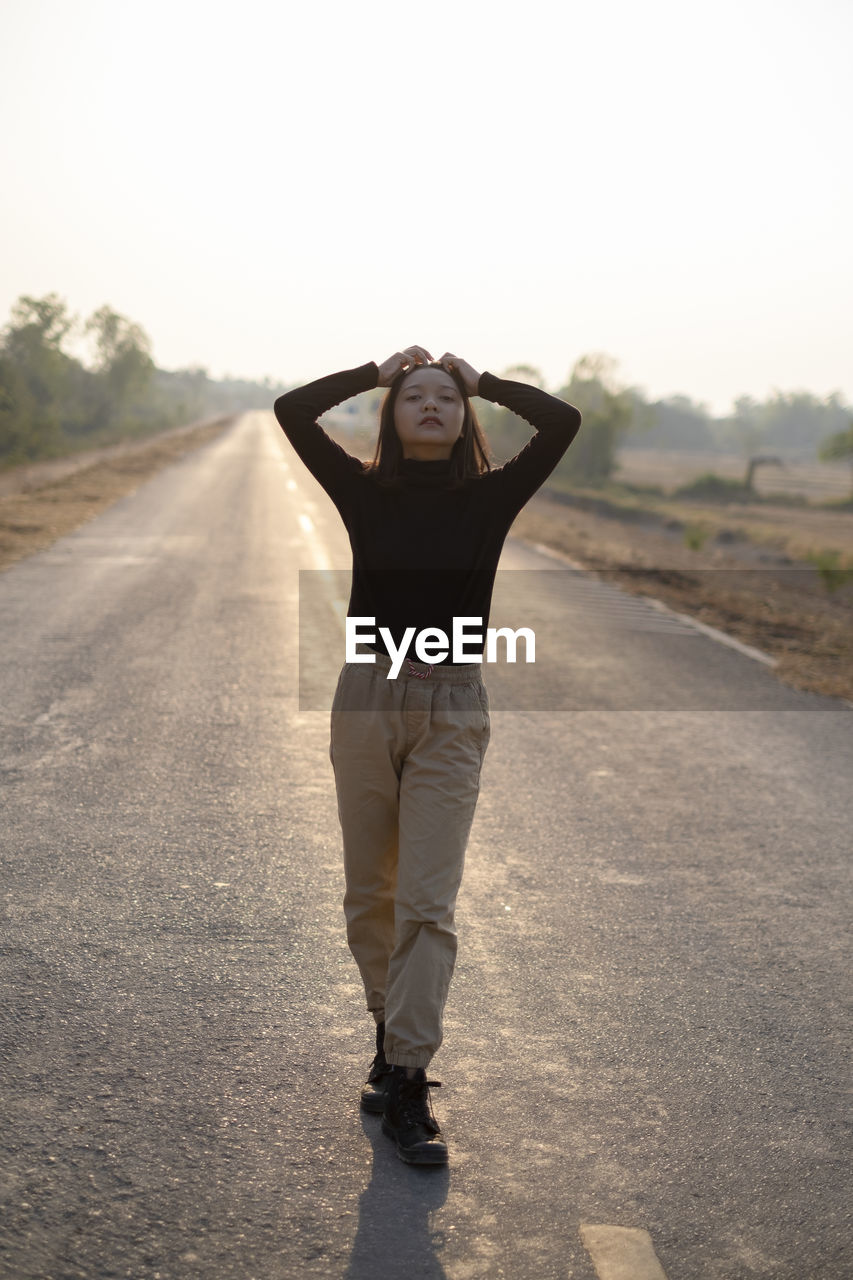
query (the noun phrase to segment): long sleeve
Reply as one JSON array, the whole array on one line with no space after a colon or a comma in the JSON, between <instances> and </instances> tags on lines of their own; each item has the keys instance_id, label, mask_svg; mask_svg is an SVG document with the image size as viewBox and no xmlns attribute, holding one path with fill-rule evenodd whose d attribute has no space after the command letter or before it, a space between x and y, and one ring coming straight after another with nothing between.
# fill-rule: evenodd
<instances>
[{"instance_id":1,"label":"long sleeve","mask_svg":"<svg viewBox=\"0 0 853 1280\"><path fill-rule=\"evenodd\" d=\"M536 433L517 455L490 474L501 489L503 499L516 515L551 473L574 439L581 425L581 411L566 402L532 385L500 378L485 371L479 378L478 396L506 407L533 426Z\"/></svg>"},{"instance_id":2,"label":"long sleeve","mask_svg":"<svg viewBox=\"0 0 853 1280\"><path fill-rule=\"evenodd\" d=\"M378 385L378 368L374 361L362 366L329 375L287 392L275 401L274 412L283 430L301 459L334 501L339 502L348 480L363 469L361 461L349 454L329 437L316 420L325 412L341 402Z\"/></svg>"}]
</instances>

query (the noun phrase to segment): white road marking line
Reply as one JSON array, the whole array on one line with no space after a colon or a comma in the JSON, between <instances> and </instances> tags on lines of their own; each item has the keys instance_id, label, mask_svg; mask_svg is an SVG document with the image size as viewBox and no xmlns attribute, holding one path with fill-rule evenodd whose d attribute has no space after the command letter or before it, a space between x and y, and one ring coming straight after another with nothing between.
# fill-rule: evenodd
<instances>
[{"instance_id":1,"label":"white road marking line","mask_svg":"<svg viewBox=\"0 0 853 1280\"><path fill-rule=\"evenodd\" d=\"M558 551L543 544L535 542L526 543L524 539L518 539L538 552L550 558L556 559L567 566L577 570L582 570L585 568L566 554Z\"/></svg>"},{"instance_id":2,"label":"white road marking line","mask_svg":"<svg viewBox=\"0 0 853 1280\"><path fill-rule=\"evenodd\" d=\"M345 622L347 602L335 594L334 575L329 558L320 540L316 526L308 512L316 512L316 505L310 498L303 498L303 506L307 509L297 514L298 523L307 541L308 550L318 571L322 573L328 582L329 603L340 625L341 631L345 634ZM287 473L290 469L289 463L291 458L290 447L271 412L267 417L267 422L273 429L273 438L280 453L278 459L281 470ZM285 488L292 493L298 491L297 483L291 477L285 481Z\"/></svg>"},{"instance_id":3,"label":"white road marking line","mask_svg":"<svg viewBox=\"0 0 853 1280\"><path fill-rule=\"evenodd\" d=\"M310 516L304 513L299 513L297 518L301 529L306 536L307 548L314 562L315 568L327 574L332 572L331 563L318 534L313 521Z\"/></svg>"},{"instance_id":4,"label":"white road marking line","mask_svg":"<svg viewBox=\"0 0 853 1280\"><path fill-rule=\"evenodd\" d=\"M596 1224L580 1224L580 1235L585 1248L591 1257L599 1280L667 1280L656 1256L649 1233L642 1229Z\"/></svg>"},{"instance_id":5,"label":"white road marking line","mask_svg":"<svg viewBox=\"0 0 853 1280\"><path fill-rule=\"evenodd\" d=\"M342 635L346 635L346 618L348 601L339 594L340 572L326 568L319 571L319 577L322 583L325 599L333 613ZM300 591L302 573L311 573L313 578L318 571L300 571Z\"/></svg>"},{"instance_id":6,"label":"white road marking line","mask_svg":"<svg viewBox=\"0 0 853 1280\"><path fill-rule=\"evenodd\" d=\"M778 659L740 641L735 638L692 617L675 611L662 602L652 597L644 597L653 607L677 619L716 640L736 650L744 655L771 667L778 665Z\"/></svg>"},{"instance_id":7,"label":"white road marking line","mask_svg":"<svg viewBox=\"0 0 853 1280\"><path fill-rule=\"evenodd\" d=\"M653 597L644 595L640 598L661 612L716 641L734 649L745 656L771 667L778 665L777 659L724 633L688 615L675 611L663 602ZM550 558L558 560L573 568L582 570L585 568L568 557L542 544L529 543L535 550Z\"/></svg>"}]
</instances>

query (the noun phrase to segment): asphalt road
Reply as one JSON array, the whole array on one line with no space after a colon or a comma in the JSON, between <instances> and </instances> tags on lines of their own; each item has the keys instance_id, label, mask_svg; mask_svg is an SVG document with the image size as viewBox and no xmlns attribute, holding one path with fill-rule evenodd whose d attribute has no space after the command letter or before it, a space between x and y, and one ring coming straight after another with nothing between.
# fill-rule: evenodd
<instances>
[{"instance_id":1,"label":"asphalt road","mask_svg":"<svg viewBox=\"0 0 853 1280\"><path fill-rule=\"evenodd\" d=\"M508 543L492 623L536 623L537 666L487 669L493 727L459 908L460 952L435 1074L435 1104L452 1152L449 1170L407 1169L356 1100L373 1051L359 980L343 939L338 828L328 746L328 707L342 658L340 577L348 547L336 513L265 414L254 413L49 550L0 574L2 841L2 1079L0 1275L34 1280L106 1277L271 1280L309 1277L585 1280L618 1274L585 1248L582 1225L644 1229L668 1280L844 1280L853 1273L849 1165L849 910L853 709L779 684L767 666L528 548Z\"/></svg>"}]
</instances>

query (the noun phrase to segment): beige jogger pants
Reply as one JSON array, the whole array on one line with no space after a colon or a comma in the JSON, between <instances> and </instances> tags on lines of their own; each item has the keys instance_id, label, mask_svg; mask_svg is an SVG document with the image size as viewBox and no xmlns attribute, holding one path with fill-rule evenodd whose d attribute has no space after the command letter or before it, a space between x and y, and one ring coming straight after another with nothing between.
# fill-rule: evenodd
<instances>
[{"instance_id":1,"label":"beige jogger pants","mask_svg":"<svg viewBox=\"0 0 853 1280\"><path fill-rule=\"evenodd\" d=\"M334 770L343 840L347 939L362 976L369 1008L377 1022L385 1021L386 1060L400 1066L426 1067L441 1043L443 1011L456 956L455 903L462 875L465 851L478 797L480 773L490 734L488 698L479 664L432 667L406 660L396 678L387 679L391 660L378 653L374 664L346 663L342 668L332 706L330 756Z\"/></svg>"}]
</instances>

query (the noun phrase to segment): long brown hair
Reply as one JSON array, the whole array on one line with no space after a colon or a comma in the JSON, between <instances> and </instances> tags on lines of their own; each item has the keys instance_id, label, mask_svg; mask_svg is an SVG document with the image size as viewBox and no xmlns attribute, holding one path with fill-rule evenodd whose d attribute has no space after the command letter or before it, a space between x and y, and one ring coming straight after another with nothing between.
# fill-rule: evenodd
<instances>
[{"instance_id":1,"label":"long brown hair","mask_svg":"<svg viewBox=\"0 0 853 1280\"><path fill-rule=\"evenodd\" d=\"M487 441L460 375L456 369L447 370L441 363L434 362L425 366L417 365L402 371L392 381L380 411L379 432L374 458L364 467L384 486L396 486L400 481L400 465L403 460L403 450L394 424L394 408L407 376L421 368L436 368L448 373L456 385L462 398L464 410L462 430L451 451L448 486L455 489L491 468Z\"/></svg>"}]
</instances>

